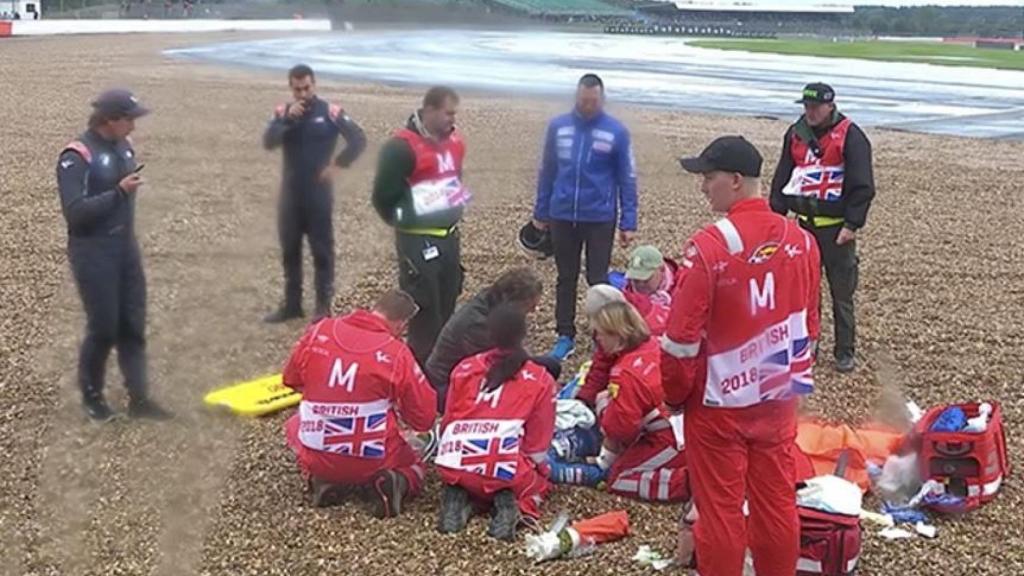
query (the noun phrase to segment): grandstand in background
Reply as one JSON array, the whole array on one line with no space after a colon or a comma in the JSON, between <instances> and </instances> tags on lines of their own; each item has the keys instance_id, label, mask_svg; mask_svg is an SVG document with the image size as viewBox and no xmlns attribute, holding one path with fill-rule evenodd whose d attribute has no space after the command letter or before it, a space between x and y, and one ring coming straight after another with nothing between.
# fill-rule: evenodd
<instances>
[{"instance_id":1,"label":"grandstand in background","mask_svg":"<svg viewBox=\"0 0 1024 576\"><path fill-rule=\"evenodd\" d=\"M599 25L608 33L626 34L758 38L770 38L780 35L807 34L843 36L856 35L850 26L854 11L852 7L835 5L803 6L717 2L713 0L687 1L653 0L69 0L62 2L50 0L47 7L53 16L68 18L241 18L328 17L337 22L379 22L397 25L448 21L468 25L473 23L517 25L530 20L561 24ZM70 9L61 13L65 3Z\"/></svg>"},{"instance_id":2,"label":"grandstand in background","mask_svg":"<svg viewBox=\"0 0 1024 576\"><path fill-rule=\"evenodd\" d=\"M606 25L605 30L610 33L656 35L713 36L747 38L771 38L781 34L841 34L849 32L849 24L854 11L854 7L837 5L801 6L782 4L717 3L700 3L664 0L651 0L636 4L633 20L629 21L624 20Z\"/></svg>"},{"instance_id":3,"label":"grandstand in background","mask_svg":"<svg viewBox=\"0 0 1024 576\"><path fill-rule=\"evenodd\" d=\"M699 3L675 1L656 1L637 6L637 12L648 19L664 23L680 23L697 22L707 24L727 24L738 25L769 24L778 27L796 23L800 25L815 24L826 26L840 26L854 14L854 8L850 6L833 5L805 6L782 4L718 3Z\"/></svg>"},{"instance_id":4,"label":"grandstand in background","mask_svg":"<svg viewBox=\"0 0 1024 576\"><path fill-rule=\"evenodd\" d=\"M633 15L633 11L597 0L484 0L484 4L489 4L497 8L519 13L538 18L553 18L558 19L570 17L593 18L609 18L616 17L625 18Z\"/></svg>"}]
</instances>

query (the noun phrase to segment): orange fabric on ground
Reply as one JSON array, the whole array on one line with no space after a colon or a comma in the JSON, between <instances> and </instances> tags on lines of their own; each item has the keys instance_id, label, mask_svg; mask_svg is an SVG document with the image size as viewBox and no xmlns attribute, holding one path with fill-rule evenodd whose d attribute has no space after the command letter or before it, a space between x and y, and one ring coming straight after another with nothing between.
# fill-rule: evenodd
<instances>
[{"instance_id":1,"label":"orange fabric on ground","mask_svg":"<svg viewBox=\"0 0 1024 576\"><path fill-rule=\"evenodd\" d=\"M870 486L866 462L872 460L881 464L892 454L897 452L903 443L905 434L893 428L875 423L869 423L856 428L845 424L831 423L815 419L802 419L798 425L796 443L804 457L798 459L798 480L803 480L809 477L833 474L840 455L845 450L850 450L845 477L856 484L866 493Z\"/></svg>"},{"instance_id":2,"label":"orange fabric on ground","mask_svg":"<svg viewBox=\"0 0 1024 576\"><path fill-rule=\"evenodd\" d=\"M596 544L614 541L629 535L629 520L627 511L621 510L606 513L595 517L574 522L571 527L579 533L582 539L592 540Z\"/></svg>"}]
</instances>

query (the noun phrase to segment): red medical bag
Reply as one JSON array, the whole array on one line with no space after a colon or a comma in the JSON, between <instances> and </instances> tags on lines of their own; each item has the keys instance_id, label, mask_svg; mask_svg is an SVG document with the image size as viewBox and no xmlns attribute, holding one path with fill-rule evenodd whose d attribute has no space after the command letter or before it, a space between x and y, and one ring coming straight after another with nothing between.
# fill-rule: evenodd
<instances>
[{"instance_id":1,"label":"red medical bag","mask_svg":"<svg viewBox=\"0 0 1024 576\"><path fill-rule=\"evenodd\" d=\"M800 533L800 555L797 566L797 576L848 576L854 574L861 550L861 530L858 517L831 513L810 508L798 507L801 528Z\"/></svg>"},{"instance_id":2,"label":"red medical bag","mask_svg":"<svg viewBox=\"0 0 1024 576\"><path fill-rule=\"evenodd\" d=\"M931 431L932 424L948 407L957 406L964 411L968 419L978 417L980 403L967 403L933 408L927 411L915 427L921 442L919 460L922 478L935 480L944 484L946 494L962 499L962 505L935 505L929 506L939 512L958 513L973 510L994 499L1010 469L1008 459L1000 405L996 402L988 402L992 407L986 430L979 432L960 431L952 432Z\"/></svg>"}]
</instances>

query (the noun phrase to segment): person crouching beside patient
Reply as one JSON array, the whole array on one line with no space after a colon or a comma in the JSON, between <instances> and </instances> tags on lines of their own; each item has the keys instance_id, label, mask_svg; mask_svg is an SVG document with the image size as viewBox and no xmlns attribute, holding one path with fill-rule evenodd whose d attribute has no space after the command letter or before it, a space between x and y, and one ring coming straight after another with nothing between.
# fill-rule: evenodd
<instances>
[{"instance_id":1,"label":"person crouching beside patient","mask_svg":"<svg viewBox=\"0 0 1024 576\"><path fill-rule=\"evenodd\" d=\"M597 395L595 411L603 440L599 455L593 463L560 464L555 472L557 482L595 486L605 483L609 492L645 501L675 502L688 500L690 495L687 475L681 416L670 416L665 408L661 377L659 343L651 335L645 321L630 303L613 300L602 306L591 316L592 327L601 349L613 359L606 389Z\"/></svg>"},{"instance_id":2,"label":"person crouching beside patient","mask_svg":"<svg viewBox=\"0 0 1024 576\"><path fill-rule=\"evenodd\" d=\"M382 295L371 310L358 310L341 317L328 317L310 326L295 347L283 373L283 384L302 392L298 413L285 423L287 442L297 455L300 468L309 482L314 506L322 506L328 497L344 487L361 486L369 488L375 517L382 518L400 515L404 501L417 495L422 487L424 467L421 457L403 437L403 427L418 433L428 431L436 419L436 395L401 336L418 309L411 296L399 290L391 290Z\"/></svg>"},{"instance_id":3,"label":"person crouching beside patient","mask_svg":"<svg viewBox=\"0 0 1024 576\"><path fill-rule=\"evenodd\" d=\"M539 506L549 487L546 456L553 437L555 421L555 380L544 367L531 360L523 345L527 330L524 310L512 304L501 304L490 312L488 322L493 348L466 359L456 366L451 375L446 408L441 425L442 433L436 463L445 487L442 497L439 528L442 533L454 533L464 529L473 513L473 505L491 509L490 535L500 540L514 540L517 525L522 517L533 519L539 518Z\"/></svg>"}]
</instances>

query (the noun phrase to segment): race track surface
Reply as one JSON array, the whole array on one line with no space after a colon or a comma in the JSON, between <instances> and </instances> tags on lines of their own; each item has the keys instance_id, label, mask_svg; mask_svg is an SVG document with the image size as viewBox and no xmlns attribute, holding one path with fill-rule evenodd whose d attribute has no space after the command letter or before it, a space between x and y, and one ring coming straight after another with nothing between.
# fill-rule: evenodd
<instances>
[{"instance_id":1,"label":"race track surface","mask_svg":"<svg viewBox=\"0 0 1024 576\"><path fill-rule=\"evenodd\" d=\"M807 81L827 81L836 89L840 107L866 125L921 132L992 138L1024 139L1024 72L916 64L734 52L691 47L681 38L628 36L537 31L402 31L340 33L249 42L223 43L169 51L173 54L240 65L285 69L300 61L312 65L318 72L343 78L415 85L441 83L506 93L565 94L582 72L593 71L604 77L610 97L620 101L692 111L791 118L800 112L793 100Z\"/></svg>"}]
</instances>

